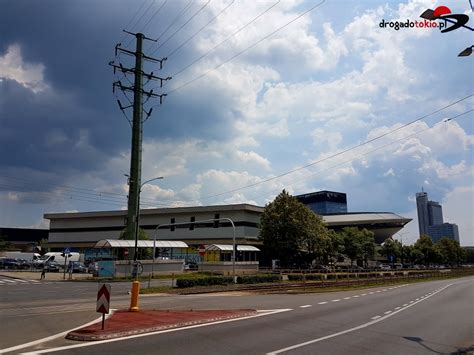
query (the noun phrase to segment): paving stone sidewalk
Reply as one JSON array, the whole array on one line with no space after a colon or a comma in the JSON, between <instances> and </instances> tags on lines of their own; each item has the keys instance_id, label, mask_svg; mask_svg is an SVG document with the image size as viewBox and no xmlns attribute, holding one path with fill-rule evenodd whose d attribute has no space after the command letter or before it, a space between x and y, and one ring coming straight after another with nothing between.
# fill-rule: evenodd
<instances>
[{"instance_id":1,"label":"paving stone sidewalk","mask_svg":"<svg viewBox=\"0 0 474 355\"><path fill-rule=\"evenodd\" d=\"M120 310L115 312L105 320L104 329L102 331L102 323L98 322L83 328L72 331L67 334L66 338L71 340L88 341L93 341L124 337L131 335L151 332L212 322L222 320L238 318L257 314L256 310L246 309L240 309L238 310L200 310L178 311L156 310L144 310L137 312L130 312L126 310Z\"/></svg>"}]
</instances>

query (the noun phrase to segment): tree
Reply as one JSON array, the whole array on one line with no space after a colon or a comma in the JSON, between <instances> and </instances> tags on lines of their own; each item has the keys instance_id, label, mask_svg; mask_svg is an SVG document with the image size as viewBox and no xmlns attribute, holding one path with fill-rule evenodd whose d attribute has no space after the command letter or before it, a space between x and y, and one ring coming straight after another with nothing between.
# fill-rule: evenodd
<instances>
[{"instance_id":1,"label":"tree","mask_svg":"<svg viewBox=\"0 0 474 355\"><path fill-rule=\"evenodd\" d=\"M328 235L329 241L327 247L323 256L324 263L327 264L331 261L337 260L339 256L343 253L344 249L344 240L342 234L337 233L332 229L328 230Z\"/></svg>"},{"instance_id":2,"label":"tree","mask_svg":"<svg viewBox=\"0 0 474 355\"><path fill-rule=\"evenodd\" d=\"M387 238L383 243L380 252L381 255L386 257L388 261L394 262L396 260L401 256L402 252L401 246L400 242L394 240L390 238Z\"/></svg>"},{"instance_id":3,"label":"tree","mask_svg":"<svg viewBox=\"0 0 474 355\"><path fill-rule=\"evenodd\" d=\"M470 264L474 264L474 249L467 247L463 247L463 258L466 263Z\"/></svg>"},{"instance_id":4,"label":"tree","mask_svg":"<svg viewBox=\"0 0 474 355\"><path fill-rule=\"evenodd\" d=\"M365 229L360 230L359 228L355 227L345 227L342 231L344 249L344 253L351 261L351 267L353 264L354 260L363 260L365 265L367 265L369 259L373 257L375 253L374 233Z\"/></svg>"},{"instance_id":5,"label":"tree","mask_svg":"<svg viewBox=\"0 0 474 355\"><path fill-rule=\"evenodd\" d=\"M443 238L435 244L435 248L439 255L441 262L445 264L456 265L462 262L464 257L464 253L458 242L452 239L448 238Z\"/></svg>"},{"instance_id":6,"label":"tree","mask_svg":"<svg viewBox=\"0 0 474 355\"><path fill-rule=\"evenodd\" d=\"M129 233L127 228L125 228L120 234L119 239L122 240L135 240L135 234L133 233ZM144 229L140 228L139 227L138 240L149 240L149 238L147 234Z\"/></svg>"},{"instance_id":7,"label":"tree","mask_svg":"<svg viewBox=\"0 0 474 355\"><path fill-rule=\"evenodd\" d=\"M414 248L418 251L423 255L422 262L422 263L426 265L430 263L435 261L436 256L434 246L431 237L427 235L421 235L414 245Z\"/></svg>"},{"instance_id":8,"label":"tree","mask_svg":"<svg viewBox=\"0 0 474 355\"><path fill-rule=\"evenodd\" d=\"M266 205L260 220L260 234L259 238L263 241L264 247L268 257L272 259L279 259L282 266L291 266L305 262L312 257L321 256L324 252L324 246L328 237L326 228L321 218L315 214L299 201L283 190L272 202Z\"/></svg>"}]
</instances>

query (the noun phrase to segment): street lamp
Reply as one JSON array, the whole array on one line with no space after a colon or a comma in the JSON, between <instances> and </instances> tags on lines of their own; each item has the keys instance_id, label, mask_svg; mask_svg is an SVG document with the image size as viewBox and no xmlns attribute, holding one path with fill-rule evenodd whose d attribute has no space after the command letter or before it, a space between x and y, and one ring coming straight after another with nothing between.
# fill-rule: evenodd
<instances>
[{"instance_id":1,"label":"street lamp","mask_svg":"<svg viewBox=\"0 0 474 355\"><path fill-rule=\"evenodd\" d=\"M394 234L398 234L400 237L401 251L401 257L402 265L404 261L403 254L403 235L405 235L409 233L410 232L398 232Z\"/></svg>"},{"instance_id":2,"label":"street lamp","mask_svg":"<svg viewBox=\"0 0 474 355\"><path fill-rule=\"evenodd\" d=\"M135 276L136 281L138 278L137 266L138 248L139 223L140 213L140 199L141 191L144 185L153 181L163 179L163 176L159 176L161 177L157 177L147 180L140 185L138 191L138 200L137 207L136 220L135 239L134 256L134 260L133 273ZM130 182L130 178L128 174L123 174L129 179L129 183Z\"/></svg>"},{"instance_id":3,"label":"street lamp","mask_svg":"<svg viewBox=\"0 0 474 355\"><path fill-rule=\"evenodd\" d=\"M473 51L474 45L469 47L468 47L458 54L459 57L464 57L469 56L471 55Z\"/></svg>"}]
</instances>

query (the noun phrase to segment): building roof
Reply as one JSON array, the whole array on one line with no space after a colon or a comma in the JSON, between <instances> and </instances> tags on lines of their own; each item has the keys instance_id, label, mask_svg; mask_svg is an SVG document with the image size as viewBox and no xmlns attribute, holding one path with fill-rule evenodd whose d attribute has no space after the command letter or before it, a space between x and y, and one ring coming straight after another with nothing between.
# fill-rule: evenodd
<instances>
[{"instance_id":1,"label":"building roof","mask_svg":"<svg viewBox=\"0 0 474 355\"><path fill-rule=\"evenodd\" d=\"M349 213L329 215L322 216L323 220L327 223L328 226L333 226L351 224L371 224L386 223L405 224L411 221L411 219L400 216L394 213L386 212L362 212L360 213Z\"/></svg>"},{"instance_id":2,"label":"building roof","mask_svg":"<svg viewBox=\"0 0 474 355\"><path fill-rule=\"evenodd\" d=\"M248 204L232 204L230 205L218 205L206 206L184 207L162 208L144 209L140 209L140 215L168 214L185 213L220 212L245 210L251 212L263 213L264 207ZM44 219L55 219L78 218L110 217L119 216L127 216L127 210L121 210L119 211L106 211L84 212L62 213L48 213L44 214Z\"/></svg>"},{"instance_id":3,"label":"building roof","mask_svg":"<svg viewBox=\"0 0 474 355\"><path fill-rule=\"evenodd\" d=\"M179 241L171 241L155 240L157 241L149 240L137 240L137 246L141 248L153 248L154 246L158 248L186 248L189 246L185 242ZM135 240L123 240L107 239L98 241L93 248L133 248L135 245Z\"/></svg>"},{"instance_id":4,"label":"building roof","mask_svg":"<svg viewBox=\"0 0 474 355\"><path fill-rule=\"evenodd\" d=\"M207 250L205 251L217 251L215 250L224 251L232 251L233 249L233 245L221 244L214 244L210 245L207 245L205 249ZM260 249L250 245L237 245L237 250L240 251L260 251Z\"/></svg>"}]
</instances>

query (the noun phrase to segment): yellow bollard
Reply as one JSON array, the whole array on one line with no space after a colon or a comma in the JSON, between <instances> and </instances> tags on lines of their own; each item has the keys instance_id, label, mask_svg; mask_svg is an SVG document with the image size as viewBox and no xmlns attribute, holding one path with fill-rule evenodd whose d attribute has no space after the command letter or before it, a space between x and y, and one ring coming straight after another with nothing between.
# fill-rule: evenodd
<instances>
[{"instance_id":1,"label":"yellow bollard","mask_svg":"<svg viewBox=\"0 0 474 355\"><path fill-rule=\"evenodd\" d=\"M132 286L131 295L131 299L129 311L132 312L137 312L139 311L138 302L139 292L140 286L140 282L138 281L133 281Z\"/></svg>"}]
</instances>

